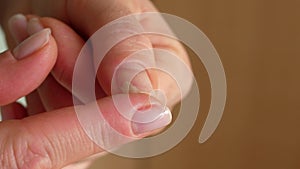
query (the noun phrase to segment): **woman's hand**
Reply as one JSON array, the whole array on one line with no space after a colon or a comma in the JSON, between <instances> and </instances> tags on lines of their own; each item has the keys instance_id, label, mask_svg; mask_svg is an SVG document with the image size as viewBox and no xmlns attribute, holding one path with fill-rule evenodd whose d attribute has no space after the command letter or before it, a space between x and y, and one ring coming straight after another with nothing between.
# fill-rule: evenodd
<instances>
[{"instance_id":1,"label":"woman's hand","mask_svg":"<svg viewBox=\"0 0 300 169\"><path fill-rule=\"evenodd\" d=\"M62 0L58 2L47 0L42 1L36 0L26 0L16 3L12 1L6 2L9 10L3 10L4 16L2 20L5 30L8 33L8 26L5 21L13 14L18 13L32 13L41 16L48 16L60 19L72 27L84 39L88 38L100 28L106 24L118 18L135 13L152 12L158 12L149 0L114 0L110 1L102 0L74 0L70 1L66 0ZM189 59L182 45L177 41L168 37L160 35L144 35L133 37L119 44L109 52L103 61L104 62L98 71L98 81L105 94L111 94L111 84L112 74L120 62L134 52L145 49L157 48L166 50L174 54L175 59L179 59L189 66ZM172 107L181 99L181 95L175 81L168 75L162 72L154 71L148 71L141 75L133 81L141 92L149 92L150 88L158 88L165 94L168 106ZM71 86L71 80L74 64L80 50L78 47L71 55L60 57L60 52L57 63L52 72L54 78L57 82L70 90ZM134 21L145 29L149 27L156 27L163 30L168 30L169 28L163 25L157 25L156 21L149 18ZM15 42L11 36L7 34L8 39L10 46L15 46ZM58 46L62 45L65 46L61 41L58 41ZM155 59L155 56L149 56L149 58ZM81 45L85 42L82 40Z\"/></svg>"},{"instance_id":2,"label":"woman's hand","mask_svg":"<svg viewBox=\"0 0 300 169\"><path fill-rule=\"evenodd\" d=\"M114 19L133 13L157 11L149 1L124 1L120 0L114 1L91 0L87 1L78 0L70 1L63 0L58 2L50 1L34 1L30 4L26 3L20 8L11 1L6 4L11 10L6 12L2 24L12 13L27 13L32 12L37 15L50 16L63 20L68 26L57 20L49 18L40 18L33 16L29 16L24 20L20 22L20 16L11 20L10 24L4 24L10 47L16 46L30 35L40 31L44 28L51 28L55 41L52 47L57 46L58 50L54 49L50 51L57 52L57 58L54 54L55 66L49 62L47 71L42 75L30 76L29 81L35 85L26 84L30 86L21 92L15 91L17 95L3 101L0 105L7 105L2 108L5 122L0 123L1 144L4 151L2 157L4 161L3 165L18 166L27 165L31 168L58 168L87 157L103 150L90 140L80 125L73 107L72 96L72 80L74 65L85 40L101 27ZM165 115L164 122L160 121L147 126L136 126L132 128L132 122L120 116L112 101L111 84L112 75L119 63L133 53L144 49L159 48L167 50L175 54L180 59L189 65L188 57L180 43L170 38L158 35L142 35L130 38L118 44L106 55L97 72L96 94L98 104L105 115L111 118L106 121L118 131L135 138L139 138L157 133L158 129L170 123L171 117L170 113L160 112ZM123 84L119 85L120 90L118 102L124 102L122 94L135 93L130 95L131 101L137 105L147 102L148 96L140 93L148 93L155 89L160 89L166 97L167 106L171 107L181 99L180 93L174 80L163 72L147 70L133 79L132 85L140 90L128 91L122 89ZM16 103L8 104L25 94L28 104L27 110ZM137 20L137 23L144 27L156 25L150 20ZM8 33L9 27L20 28L19 30L11 30L12 35ZM81 107L89 112L89 104ZM11 26L23 22L23 27ZM47 46L51 46L50 42L39 51L43 51ZM123 74L119 77L126 80L127 76ZM24 79L18 78L20 84L24 83ZM28 117L18 121L9 121L15 119ZM23 69L30 70L34 68L24 67ZM2 85L6 86L7 81L3 81ZM101 134L97 138L105 139ZM92 122L93 117L89 117L87 112L87 116ZM152 54L148 57L156 59ZM115 140L112 136L109 140ZM5 89L6 93L11 90ZM168 29L166 26L161 29ZM51 71L50 75L46 74Z\"/></svg>"}]
</instances>

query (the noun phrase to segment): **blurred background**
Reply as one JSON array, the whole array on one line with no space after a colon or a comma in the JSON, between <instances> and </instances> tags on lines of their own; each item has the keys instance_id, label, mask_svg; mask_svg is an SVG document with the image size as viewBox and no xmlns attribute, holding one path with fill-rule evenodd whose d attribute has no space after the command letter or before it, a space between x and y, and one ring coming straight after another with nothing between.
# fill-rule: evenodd
<instances>
[{"instance_id":1,"label":"blurred background","mask_svg":"<svg viewBox=\"0 0 300 169\"><path fill-rule=\"evenodd\" d=\"M7 46L5 42L5 38L1 27L0 28L0 52L2 52L6 50L7 48ZM1 108L0 111L0 122L2 118L1 117Z\"/></svg>"},{"instance_id":2,"label":"blurred background","mask_svg":"<svg viewBox=\"0 0 300 169\"><path fill-rule=\"evenodd\" d=\"M169 1L153 0L157 7L163 12L173 14L186 19L201 29L211 40L221 57L227 78L228 89L227 102L222 120L214 134L205 144L198 144L198 138L208 112L210 101L210 86L207 73L200 60L188 49L193 65L193 70L199 84L201 96L201 105L199 115L195 125L185 139L173 149L156 157L144 159L131 159L110 155L100 158L90 169L114 169L118 168L125 169L161 169L165 168L176 169L188 168L195 169L300 169L300 80L299 76L300 68L300 14L299 10L300 0L226 0L175 0ZM174 111L175 117L178 106ZM1 48L6 46L0 44Z\"/></svg>"},{"instance_id":3,"label":"blurred background","mask_svg":"<svg viewBox=\"0 0 300 169\"><path fill-rule=\"evenodd\" d=\"M5 38L3 34L2 28L0 26L0 52L4 51L4 49L5 51L7 47L5 42Z\"/></svg>"}]
</instances>

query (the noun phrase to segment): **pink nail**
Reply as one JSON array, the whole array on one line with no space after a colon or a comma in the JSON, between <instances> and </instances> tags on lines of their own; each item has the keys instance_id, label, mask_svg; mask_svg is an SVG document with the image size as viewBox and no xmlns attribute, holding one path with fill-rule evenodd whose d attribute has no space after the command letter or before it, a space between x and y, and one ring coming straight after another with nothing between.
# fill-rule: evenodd
<instances>
[{"instance_id":1,"label":"pink nail","mask_svg":"<svg viewBox=\"0 0 300 169\"><path fill-rule=\"evenodd\" d=\"M17 60L22 59L26 57L35 52L44 46L48 43L50 39L51 31L49 28L46 28L39 32L34 34L25 40L21 43L13 50L13 54L14 56Z\"/></svg>"}]
</instances>

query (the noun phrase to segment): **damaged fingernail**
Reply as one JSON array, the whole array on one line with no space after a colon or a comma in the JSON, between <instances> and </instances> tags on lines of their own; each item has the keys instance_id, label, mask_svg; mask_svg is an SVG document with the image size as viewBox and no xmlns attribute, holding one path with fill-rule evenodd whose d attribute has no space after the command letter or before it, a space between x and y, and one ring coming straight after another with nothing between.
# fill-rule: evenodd
<instances>
[{"instance_id":1,"label":"damaged fingernail","mask_svg":"<svg viewBox=\"0 0 300 169\"><path fill-rule=\"evenodd\" d=\"M134 134L137 135L146 134L154 130L162 128L166 126L171 123L172 119L171 111L165 106L163 106L159 104L153 104L148 107L145 107L141 109L137 112L135 113L132 119L132 129Z\"/></svg>"}]
</instances>

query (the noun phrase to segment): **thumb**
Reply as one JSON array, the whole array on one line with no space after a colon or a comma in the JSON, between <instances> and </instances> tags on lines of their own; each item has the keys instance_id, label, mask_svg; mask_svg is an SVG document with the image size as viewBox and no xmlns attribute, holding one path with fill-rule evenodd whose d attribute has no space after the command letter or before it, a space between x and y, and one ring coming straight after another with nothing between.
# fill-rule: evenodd
<instances>
[{"instance_id":1,"label":"thumb","mask_svg":"<svg viewBox=\"0 0 300 169\"><path fill-rule=\"evenodd\" d=\"M0 85L0 106L5 105L14 101L21 97L30 93L42 83L49 73L54 65L56 60L57 53L57 49L55 41L51 36L51 29L44 29L27 38L11 51L7 51L0 54L0 78L1 76Z\"/></svg>"}]
</instances>

